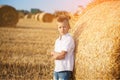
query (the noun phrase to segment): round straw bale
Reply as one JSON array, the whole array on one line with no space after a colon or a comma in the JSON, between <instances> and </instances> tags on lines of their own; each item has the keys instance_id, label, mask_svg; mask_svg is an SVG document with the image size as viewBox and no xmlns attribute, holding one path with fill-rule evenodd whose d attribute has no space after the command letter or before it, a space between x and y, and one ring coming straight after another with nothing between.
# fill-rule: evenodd
<instances>
[{"instance_id":1,"label":"round straw bale","mask_svg":"<svg viewBox=\"0 0 120 80\"><path fill-rule=\"evenodd\" d=\"M6 5L1 5L0 8L0 26L15 26L18 21L18 13L16 9L10 6Z\"/></svg>"},{"instance_id":2,"label":"round straw bale","mask_svg":"<svg viewBox=\"0 0 120 80\"><path fill-rule=\"evenodd\" d=\"M39 19L40 12L39 14L38 12L35 16L35 20L38 21Z\"/></svg>"},{"instance_id":3,"label":"round straw bale","mask_svg":"<svg viewBox=\"0 0 120 80\"><path fill-rule=\"evenodd\" d=\"M39 16L38 20L41 22L52 22L54 17L52 14L48 13L40 13Z\"/></svg>"},{"instance_id":4,"label":"round straw bale","mask_svg":"<svg viewBox=\"0 0 120 80\"><path fill-rule=\"evenodd\" d=\"M24 19L31 19L32 18L32 14L26 14L24 17Z\"/></svg>"},{"instance_id":5,"label":"round straw bale","mask_svg":"<svg viewBox=\"0 0 120 80\"><path fill-rule=\"evenodd\" d=\"M35 14L32 14L31 19L35 19Z\"/></svg>"},{"instance_id":6,"label":"round straw bale","mask_svg":"<svg viewBox=\"0 0 120 80\"><path fill-rule=\"evenodd\" d=\"M109 1L100 4L89 10L82 16L79 19L75 26L76 27L74 30L74 36L76 43L76 47L75 54L76 52L75 65L75 69L74 73L76 80L116 80L120 79L120 1Z\"/></svg>"}]
</instances>

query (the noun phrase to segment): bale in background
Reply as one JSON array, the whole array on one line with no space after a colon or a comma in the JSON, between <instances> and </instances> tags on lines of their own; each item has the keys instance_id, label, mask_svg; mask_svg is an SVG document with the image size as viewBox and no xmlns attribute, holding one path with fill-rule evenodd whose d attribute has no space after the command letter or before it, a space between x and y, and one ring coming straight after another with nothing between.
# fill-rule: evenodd
<instances>
[{"instance_id":1,"label":"bale in background","mask_svg":"<svg viewBox=\"0 0 120 80\"><path fill-rule=\"evenodd\" d=\"M4 6L0 6L0 26L15 26L18 21L18 13L15 8L12 7L7 5L2 5Z\"/></svg>"},{"instance_id":2,"label":"bale in background","mask_svg":"<svg viewBox=\"0 0 120 80\"><path fill-rule=\"evenodd\" d=\"M117 1L110 1L102 3L89 10L82 16L80 18L76 24L75 27L76 27L74 30L74 37L76 41L77 47L76 45L76 50L75 69L74 73L75 77L76 80L119 80L120 78L120 2L119 0Z\"/></svg>"},{"instance_id":3,"label":"bale in background","mask_svg":"<svg viewBox=\"0 0 120 80\"><path fill-rule=\"evenodd\" d=\"M24 18L25 19L31 19L32 18L32 14L29 13L25 15Z\"/></svg>"},{"instance_id":4,"label":"bale in background","mask_svg":"<svg viewBox=\"0 0 120 80\"><path fill-rule=\"evenodd\" d=\"M39 14L41 13L37 13L35 16L35 20L38 21L39 19Z\"/></svg>"},{"instance_id":5,"label":"bale in background","mask_svg":"<svg viewBox=\"0 0 120 80\"><path fill-rule=\"evenodd\" d=\"M20 19L24 18L25 14L22 12L18 11L18 13L19 19Z\"/></svg>"},{"instance_id":6,"label":"bale in background","mask_svg":"<svg viewBox=\"0 0 120 80\"><path fill-rule=\"evenodd\" d=\"M37 21L44 22L52 22L54 18L54 16L52 14L48 13L40 13L37 19L39 20Z\"/></svg>"},{"instance_id":7,"label":"bale in background","mask_svg":"<svg viewBox=\"0 0 120 80\"><path fill-rule=\"evenodd\" d=\"M31 19L35 20L35 14L32 14Z\"/></svg>"}]
</instances>

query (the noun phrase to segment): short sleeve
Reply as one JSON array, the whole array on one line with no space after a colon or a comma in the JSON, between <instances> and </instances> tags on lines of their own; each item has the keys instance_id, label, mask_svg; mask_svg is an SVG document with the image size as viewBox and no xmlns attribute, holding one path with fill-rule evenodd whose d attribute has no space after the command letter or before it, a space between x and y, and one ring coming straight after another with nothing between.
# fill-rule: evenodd
<instances>
[{"instance_id":1,"label":"short sleeve","mask_svg":"<svg viewBox=\"0 0 120 80\"><path fill-rule=\"evenodd\" d=\"M61 50L64 51L68 52L73 46L74 48L74 42L72 38L66 38L68 39L64 40Z\"/></svg>"}]
</instances>

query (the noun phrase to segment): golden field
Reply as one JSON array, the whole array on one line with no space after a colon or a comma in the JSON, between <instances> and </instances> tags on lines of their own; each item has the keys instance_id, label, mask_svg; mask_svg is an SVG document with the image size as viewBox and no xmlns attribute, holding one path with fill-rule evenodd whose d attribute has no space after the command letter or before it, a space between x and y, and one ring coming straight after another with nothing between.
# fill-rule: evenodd
<instances>
[{"instance_id":1,"label":"golden field","mask_svg":"<svg viewBox=\"0 0 120 80\"><path fill-rule=\"evenodd\" d=\"M52 79L53 63L53 61L51 61L50 51L53 49L54 41L57 38L58 34L55 26L52 26L56 24L48 23L45 24L43 22L42 25L38 22L34 20L29 19L23 20L25 19L20 19L16 27L0 27L0 79L11 80L22 80L43 80ZM49 24L49 27L46 27L46 25L48 26Z\"/></svg>"},{"instance_id":2,"label":"golden field","mask_svg":"<svg viewBox=\"0 0 120 80\"><path fill-rule=\"evenodd\" d=\"M23 19L19 19L19 21L16 26L14 26L0 27L0 79L11 80L32 80L48 80L52 79L54 65L53 62L54 62L51 58L50 52L52 51L54 47L54 43L55 39L59 36L56 25L56 21L55 19L51 22L41 22L31 18L30 19L22 18ZM70 20L71 27L74 25L77 20L77 18L73 19L75 20Z\"/></svg>"},{"instance_id":3,"label":"golden field","mask_svg":"<svg viewBox=\"0 0 120 80\"><path fill-rule=\"evenodd\" d=\"M98 2L93 3L94 5L90 4L81 15L77 16L76 18L74 15L70 21L71 28L70 32L73 36L75 40L76 45L75 54L75 65L74 72L73 76L74 80L119 80L120 78L120 25L120 1L118 0L98 0ZM52 78L54 66L53 60L51 58L50 52L53 50L54 46L54 42L55 40L59 35L57 31L55 19L54 18L53 22L49 23L40 22L32 18L33 19L28 19L24 18L26 19L19 19L19 21L16 26L8 27L10 26L4 27L0 27L0 80L52 80Z\"/></svg>"}]
</instances>

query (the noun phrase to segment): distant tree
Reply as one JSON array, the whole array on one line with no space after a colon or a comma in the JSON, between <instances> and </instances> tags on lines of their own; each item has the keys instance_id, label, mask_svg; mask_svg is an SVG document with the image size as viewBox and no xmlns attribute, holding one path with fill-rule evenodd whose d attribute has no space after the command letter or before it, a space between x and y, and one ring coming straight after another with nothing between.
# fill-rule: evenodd
<instances>
[{"instance_id":1,"label":"distant tree","mask_svg":"<svg viewBox=\"0 0 120 80\"><path fill-rule=\"evenodd\" d=\"M24 13L24 15L31 13L27 10L18 10L16 11Z\"/></svg>"},{"instance_id":2,"label":"distant tree","mask_svg":"<svg viewBox=\"0 0 120 80\"><path fill-rule=\"evenodd\" d=\"M31 8L31 13L33 14L42 13L44 11L39 10L41 9L35 8Z\"/></svg>"}]
</instances>

